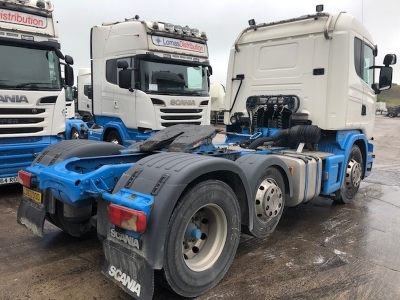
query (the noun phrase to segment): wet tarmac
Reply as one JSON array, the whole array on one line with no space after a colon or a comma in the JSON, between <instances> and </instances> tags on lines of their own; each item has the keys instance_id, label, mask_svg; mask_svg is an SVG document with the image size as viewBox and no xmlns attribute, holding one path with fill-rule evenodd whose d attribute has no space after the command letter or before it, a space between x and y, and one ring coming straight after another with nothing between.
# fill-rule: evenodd
<instances>
[{"instance_id":1,"label":"wet tarmac","mask_svg":"<svg viewBox=\"0 0 400 300\"><path fill-rule=\"evenodd\" d=\"M211 291L197 298L202 300L211 299L400 299L400 118L391 119L377 114L374 139L376 157L372 174L364 180L356 198L351 204L337 205L327 198L318 197L307 204L285 210L277 229L268 238L258 239L243 235L234 262L222 281ZM84 240L68 236L52 225L45 223L45 238L39 238L15 221L21 190L19 186L0 187L0 272L2 276L0 283L0 299L131 299L122 290L107 279L101 272L103 257L100 243L96 238ZM162 287L156 286L154 299L182 299Z\"/></svg>"}]
</instances>

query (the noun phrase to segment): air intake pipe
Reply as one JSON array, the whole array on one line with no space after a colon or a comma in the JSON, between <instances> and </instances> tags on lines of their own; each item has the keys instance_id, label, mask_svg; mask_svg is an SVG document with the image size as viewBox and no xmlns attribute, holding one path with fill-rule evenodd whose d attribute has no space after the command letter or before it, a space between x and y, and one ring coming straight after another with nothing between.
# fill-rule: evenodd
<instances>
[{"instance_id":1,"label":"air intake pipe","mask_svg":"<svg viewBox=\"0 0 400 300\"><path fill-rule=\"evenodd\" d=\"M321 130L318 126L314 125L298 125L288 129L282 130L278 132L272 136L259 138L255 140L249 145L248 149L255 149L260 146L267 142L271 141L275 142L285 137L289 137L289 140L299 142L309 143L313 144L317 144L321 137Z\"/></svg>"}]
</instances>

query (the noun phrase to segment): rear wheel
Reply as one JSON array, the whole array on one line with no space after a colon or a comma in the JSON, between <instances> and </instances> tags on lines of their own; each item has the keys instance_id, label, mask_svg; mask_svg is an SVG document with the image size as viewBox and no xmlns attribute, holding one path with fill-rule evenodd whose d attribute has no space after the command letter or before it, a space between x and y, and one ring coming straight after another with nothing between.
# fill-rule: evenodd
<instances>
[{"instance_id":1,"label":"rear wheel","mask_svg":"<svg viewBox=\"0 0 400 300\"><path fill-rule=\"evenodd\" d=\"M240 235L240 210L237 198L231 188L226 184L217 180L208 180L195 186L180 199L170 219L165 240L164 265L162 272L167 286L180 295L186 297L195 297L206 292L215 286L224 276L232 262L238 246Z\"/></svg>"},{"instance_id":2,"label":"rear wheel","mask_svg":"<svg viewBox=\"0 0 400 300\"><path fill-rule=\"evenodd\" d=\"M247 228L244 228L246 232L251 234L256 237L261 238L265 237L271 233L276 227L282 215L285 203L285 190L284 181L279 170L273 167L268 167L256 186L257 189L253 200L254 210L253 228L249 233Z\"/></svg>"},{"instance_id":3,"label":"rear wheel","mask_svg":"<svg viewBox=\"0 0 400 300\"><path fill-rule=\"evenodd\" d=\"M122 140L119 133L117 131L113 130L114 131L109 132L106 138L106 141L109 142L116 144L118 144L122 145Z\"/></svg>"},{"instance_id":4,"label":"rear wheel","mask_svg":"<svg viewBox=\"0 0 400 300\"><path fill-rule=\"evenodd\" d=\"M351 202L359 190L360 184L362 180L363 168L363 159L362 154L360 149L357 145L353 145L352 149L351 149L346 167L345 176L343 184L340 190L340 198L335 200L336 202L341 203L347 203Z\"/></svg>"}]
</instances>

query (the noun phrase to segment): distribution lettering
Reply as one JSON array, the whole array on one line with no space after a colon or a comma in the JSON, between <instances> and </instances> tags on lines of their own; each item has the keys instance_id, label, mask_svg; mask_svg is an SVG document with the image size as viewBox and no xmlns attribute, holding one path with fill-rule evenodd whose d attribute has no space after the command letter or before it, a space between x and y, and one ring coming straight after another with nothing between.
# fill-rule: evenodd
<instances>
[{"instance_id":1,"label":"distribution lettering","mask_svg":"<svg viewBox=\"0 0 400 300\"><path fill-rule=\"evenodd\" d=\"M44 19L42 17L42 19L35 17L31 15L18 13L19 12L10 12L2 10L0 10L0 21L2 21L20 24L33 26L38 27L42 27L42 28L46 27L44 23Z\"/></svg>"}]
</instances>

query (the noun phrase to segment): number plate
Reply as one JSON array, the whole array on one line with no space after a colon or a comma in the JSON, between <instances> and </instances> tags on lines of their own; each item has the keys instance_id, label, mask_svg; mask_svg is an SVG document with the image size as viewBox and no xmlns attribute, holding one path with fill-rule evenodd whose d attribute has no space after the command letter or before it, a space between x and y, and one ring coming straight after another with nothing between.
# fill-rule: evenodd
<instances>
[{"instance_id":1,"label":"number plate","mask_svg":"<svg viewBox=\"0 0 400 300\"><path fill-rule=\"evenodd\" d=\"M27 189L24 185L23 190L23 195L35 202L41 204L42 202L42 194L39 192L37 192L28 188Z\"/></svg>"},{"instance_id":2,"label":"number plate","mask_svg":"<svg viewBox=\"0 0 400 300\"><path fill-rule=\"evenodd\" d=\"M10 184L17 183L18 183L18 177L14 176L16 177L10 177L0 178L0 185Z\"/></svg>"}]
</instances>

